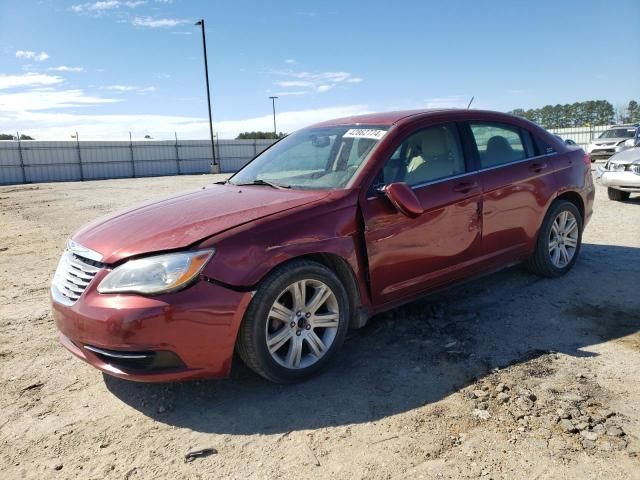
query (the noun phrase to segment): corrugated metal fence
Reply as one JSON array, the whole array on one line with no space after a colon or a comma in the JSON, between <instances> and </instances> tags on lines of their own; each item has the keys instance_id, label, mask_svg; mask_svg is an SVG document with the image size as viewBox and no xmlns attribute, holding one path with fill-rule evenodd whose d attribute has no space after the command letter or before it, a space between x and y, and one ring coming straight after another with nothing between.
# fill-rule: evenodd
<instances>
[{"instance_id":1,"label":"corrugated metal fence","mask_svg":"<svg viewBox=\"0 0 640 480\"><path fill-rule=\"evenodd\" d=\"M104 179L206 173L211 172L211 143L206 140L182 140L174 141L0 141L0 184L12 184L42 182ZM216 156L222 172L235 172L255 156L273 143L273 140L218 140L216 144Z\"/></svg>"},{"instance_id":2,"label":"corrugated metal fence","mask_svg":"<svg viewBox=\"0 0 640 480\"><path fill-rule=\"evenodd\" d=\"M592 139L596 137L601 133L611 127L605 125L603 126L598 126L578 127L555 129L548 129L549 132L559 136L564 140L568 139L572 140L578 144L584 149L590 143Z\"/></svg>"},{"instance_id":3,"label":"corrugated metal fence","mask_svg":"<svg viewBox=\"0 0 640 480\"><path fill-rule=\"evenodd\" d=\"M211 172L211 143L207 140L181 140L174 141L0 141L0 185L39 182L85 180L205 173ZM256 155L272 144L273 140L219 140L216 144L216 155L222 172L235 172ZM573 140L584 148L591 140L609 127L605 126L592 126L548 130L560 137Z\"/></svg>"}]
</instances>

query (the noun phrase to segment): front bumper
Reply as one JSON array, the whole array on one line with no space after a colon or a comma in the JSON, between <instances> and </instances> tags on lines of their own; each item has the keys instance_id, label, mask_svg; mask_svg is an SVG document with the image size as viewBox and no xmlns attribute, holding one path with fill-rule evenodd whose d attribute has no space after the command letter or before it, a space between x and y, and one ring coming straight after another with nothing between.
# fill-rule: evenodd
<instances>
[{"instance_id":1,"label":"front bumper","mask_svg":"<svg viewBox=\"0 0 640 480\"><path fill-rule=\"evenodd\" d=\"M640 192L640 176L630 171L610 171L606 170L601 166L596 167L596 181L603 186L610 188L614 188L622 191L635 192Z\"/></svg>"},{"instance_id":2,"label":"front bumper","mask_svg":"<svg viewBox=\"0 0 640 480\"><path fill-rule=\"evenodd\" d=\"M99 294L91 284L76 303L66 306L52 299L54 317L60 333L60 342L73 354L109 375L130 380L146 382L160 382L202 378L222 378L229 375L238 328L252 296L252 292L239 292L202 280L180 292L154 297L126 294ZM92 285L97 285L100 279L96 278Z\"/></svg>"}]
</instances>

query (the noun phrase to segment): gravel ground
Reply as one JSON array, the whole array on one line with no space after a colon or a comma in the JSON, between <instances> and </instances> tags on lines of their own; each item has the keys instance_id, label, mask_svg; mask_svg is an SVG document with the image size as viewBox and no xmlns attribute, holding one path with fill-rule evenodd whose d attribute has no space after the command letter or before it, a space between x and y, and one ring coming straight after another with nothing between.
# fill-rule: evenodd
<instances>
[{"instance_id":1,"label":"gravel ground","mask_svg":"<svg viewBox=\"0 0 640 480\"><path fill-rule=\"evenodd\" d=\"M585 233L583 249L575 268L562 279L539 279L518 266L376 317L363 329L350 334L335 368L302 385L280 386L267 383L236 362L229 380L153 385L131 383L107 377L72 356L58 344L48 301L48 285L67 237L85 222L130 204L211 183L215 176L187 176L1 187L0 274L0 470L3 478L155 479L160 478L342 478L346 479L447 478L640 478L640 196L623 203L609 201L603 188L598 188L594 216ZM185 453L202 448L214 448L218 452L186 463Z\"/></svg>"}]
</instances>

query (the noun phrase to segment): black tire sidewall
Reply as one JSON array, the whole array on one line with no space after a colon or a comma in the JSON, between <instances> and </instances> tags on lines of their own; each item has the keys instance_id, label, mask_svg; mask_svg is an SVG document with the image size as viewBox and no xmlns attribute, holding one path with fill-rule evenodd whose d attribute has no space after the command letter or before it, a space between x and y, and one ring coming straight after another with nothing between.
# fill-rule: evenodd
<instances>
[{"instance_id":1,"label":"black tire sidewall","mask_svg":"<svg viewBox=\"0 0 640 480\"><path fill-rule=\"evenodd\" d=\"M315 262L305 261L290 265L273 273L260 285L247 311L243 324L243 334L240 341L251 343L247 346L255 353L255 359L258 364L258 373L271 380L283 383L297 382L312 376L320 371L332 360L344 341L348 329L349 311L349 303L346 290L336 275L325 266ZM273 358L268 350L266 342L266 324L269 312L274 302L287 287L295 282L304 279L319 280L326 284L334 293L338 302L340 313L338 331L331 346L322 358L309 367L293 370L282 366Z\"/></svg>"},{"instance_id":2,"label":"black tire sidewall","mask_svg":"<svg viewBox=\"0 0 640 480\"><path fill-rule=\"evenodd\" d=\"M581 249L583 228L583 219L577 207L571 202L564 200L557 200L551 207L543 223L538 240L537 248L542 250L535 253L539 255L543 255L546 263L545 267L556 276L560 276L568 272L576 262ZM549 239L553 222L561 212L566 210L573 214L578 224L578 238L576 250L570 262L565 266L561 268L556 267L552 262L548 252L549 248Z\"/></svg>"}]
</instances>

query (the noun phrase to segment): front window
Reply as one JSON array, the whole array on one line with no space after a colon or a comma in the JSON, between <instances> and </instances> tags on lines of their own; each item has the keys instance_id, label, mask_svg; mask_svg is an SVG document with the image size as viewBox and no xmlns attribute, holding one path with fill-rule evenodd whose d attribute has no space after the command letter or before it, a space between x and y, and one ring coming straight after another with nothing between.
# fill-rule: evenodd
<instances>
[{"instance_id":1,"label":"front window","mask_svg":"<svg viewBox=\"0 0 640 480\"><path fill-rule=\"evenodd\" d=\"M598 138L602 139L611 138L633 138L636 133L636 128L613 128L615 129L610 129L603 132Z\"/></svg>"},{"instance_id":2,"label":"front window","mask_svg":"<svg viewBox=\"0 0 640 480\"><path fill-rule=\"evenodd\" d=\"M397 148L378 175L374 183L377 186L398 182L404 182L413 187L465 173L465 161L457 129L455 124L450 123L426 128L409 135Z\"/></svg>"},{"instance_id":3,"label":"front window","mask_svg":"<svg viewBox=\"0 0 640 480\"><path fill-rule=\"evenodd\" d=\"M318 128L303 129L286 137L257 157L230 179L230 183L237 185L267 183L273 186L312 189L327 189L344 188L369 156L376 145L386 133L388 126L375 126L347 125Z\"/></svg>"}]
</instances>

